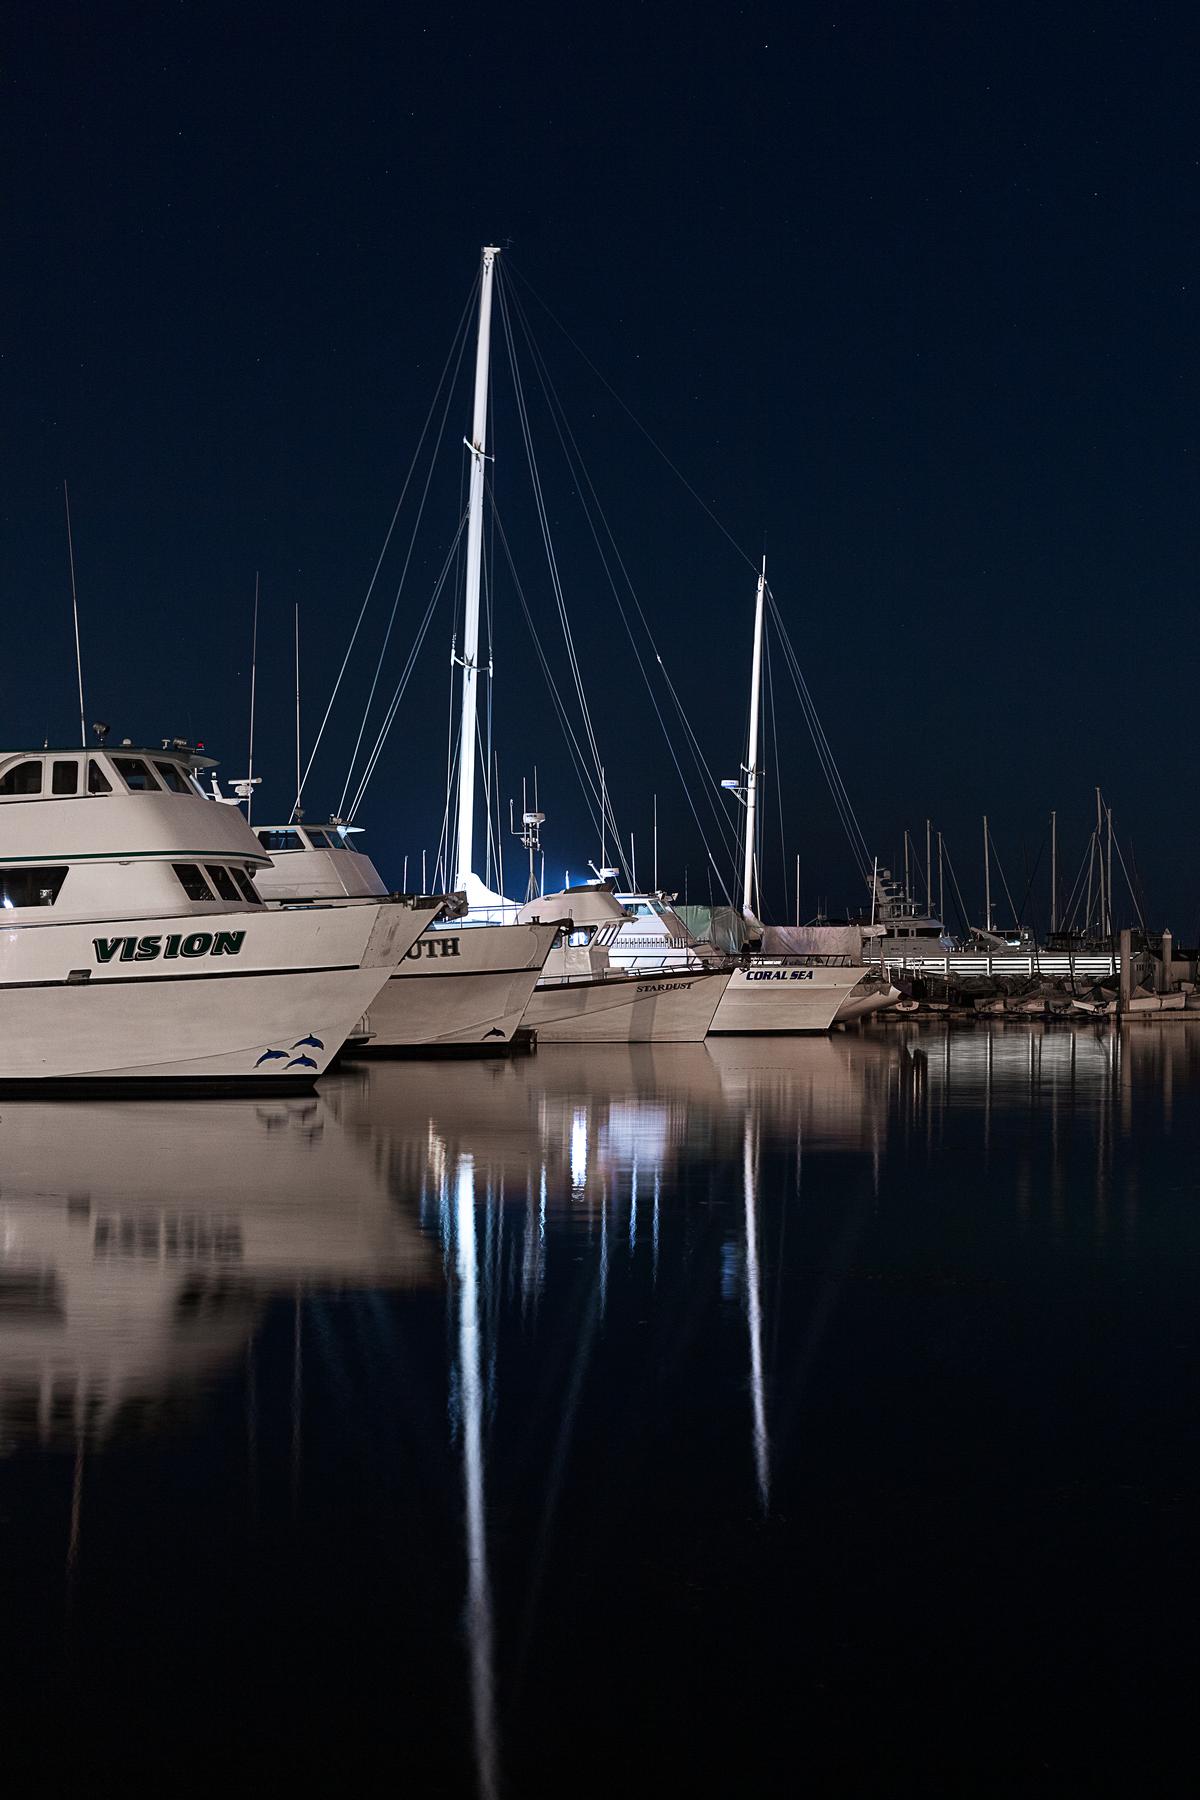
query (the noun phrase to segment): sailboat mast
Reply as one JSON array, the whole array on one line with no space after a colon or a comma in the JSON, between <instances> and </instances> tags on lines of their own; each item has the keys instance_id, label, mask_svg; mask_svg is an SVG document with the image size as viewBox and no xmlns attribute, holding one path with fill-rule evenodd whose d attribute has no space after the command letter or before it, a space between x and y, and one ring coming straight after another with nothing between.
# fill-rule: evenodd
<instances>
[{"instance_id":1,"label":"sailboat mast","mask_svg":"<svg viewBox=\"0 0 1200 1800\"><path fill-rule=\"evenodd\" d=\"M462 694L459 754L458 829L456 887L463 889L473 871L473 836L476 757L478 653L482 560L483 501L492 300L495 259L500 252L497 246L486 246L482 253L482 261L472 434L468 447L471 453L462 666Z\"/></svg>"},{"instance_id":2,"label":"sailboat mast","mask_svg":"<svg viewBox=\"0 0 1200 1800\"><path fill-rule=\"evenodd\" d=\"M295 738L297 785L297 797L302 786L301 759L300 665L300 644L299 607L297 602L294 609L295 683ZM292 817L298 822L300 815L298 798Z\"/></svg>"},{"instance_id":3,"label":"sailboat mast","mask_svg":"<svg viewBox=\"0 0 1200 1800\"><path fill-rule=\"evenodd\" d=\"M765 555L757 586L751 684L751 699L746 770L746 827L743 884L743 913L749 915L752 911L752 890L756 829L759 726L765 579Z\"/></svg>"},{"instance_id":4,"label":"sailboat mast","mask_svg":"<svg viewBox=\"0 0 1200 1800\"><path fill-rule=\"evenodd\" d=\"M984 863L985 893L985 929L990 934L993 930L990 876L990 860L988 822L987 815L983 815L983 841Z\"/></svg>"},{"instance_id":5,"label":"sailboat mast","mask_svg":"<svg viewBox=\"0 0 1200 1800\"><path fill-rule=\"evenodd\" d=\"M253 766L256 690L257 637L259 603L259 574L256 570L255 593L253 615L248 756L247 779L247 823L250 822L253 799Z\"/></svg>"}]
</instances>

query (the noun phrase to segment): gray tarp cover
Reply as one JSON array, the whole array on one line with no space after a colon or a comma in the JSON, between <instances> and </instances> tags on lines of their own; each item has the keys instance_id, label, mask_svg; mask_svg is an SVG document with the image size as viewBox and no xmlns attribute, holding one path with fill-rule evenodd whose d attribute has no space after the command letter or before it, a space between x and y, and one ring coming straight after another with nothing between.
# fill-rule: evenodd
<instances>
[{"instance_id":1,"label":"gray tarp cover","mask_svg":"<svg viewBox=\"0 0 1200 1800\"><path fill-rule=\"evenodd\" d=\"M748 935L746 923L738 911L730 907L716 907L676 904L672 908L682 919L693 938L702 943L710 943L724 954L737 954Z\"/></svg>"},{"instance_id":2,"label":"gray tarp cover","mask_svg":"<svg viewBox=\"0 0 1200 1800\"><path fill-rule=\"evenodd\" d=\"M767 954L847 955L855 962L862 961L862 931L860 925L822 925L765 927L763 949Z\"/></svg>"}]
</instances>

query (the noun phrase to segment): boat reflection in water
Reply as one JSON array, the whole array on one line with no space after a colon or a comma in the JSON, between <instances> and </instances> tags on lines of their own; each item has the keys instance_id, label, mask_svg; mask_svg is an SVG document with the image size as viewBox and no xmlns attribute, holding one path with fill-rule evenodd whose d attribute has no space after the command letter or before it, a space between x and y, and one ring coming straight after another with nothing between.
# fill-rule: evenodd
<instances>
[{"instance_id":1,"label":"boat reflection in water","mask_svg":"<svg viewBox=\"0 0 1200 1800\"><path fill-rule=\"evenodd\" d=\"M102 1442L120 1426L144 1428L172 1401L211 1377L250 1343L265 1302L274 1296L361 1287L404 1287L441 1281L437 1257L412 1220L393 1207L366 1144L343 1129L333 1105L319 1096L256 1103L171 1101L113 1105L8 1102L0 1126L0 1449L32 1436L39 1444Z\"/></svg>"},{"instance_id":2,"label":"boat reflection in water","mask_svg":"<svg viewBox=\"0 0 1200 1800\"><path fill-rule=\"evenodd\" d=\"M453 1065L428 1061L375 1067L346 1098L347 1114L387 1143L400 1172L422 1192L448 1156L469 1152L479 1181L501 1198L537 1195L539 1204L570 1211L581 1202L617 1201L616 1182L633 1182L638 1192L684 1167L722 1158L740 1167L746 1114L771 1137L848 1150L877 1149L898 1062L894 1041L847 1035L799 1040L732 1039L694 1045L550 1047L532 1058Z\"/></svg>"},{"instance_id":3,"label":"boat reflection in water","mask_svg":"<svg viewBox=\"0 0 1200 1800\"><path fill-rule=\"evenodd\" d=\"M765 1793L803 1723L821 1758L845 1755L864 1691L915 1757L938 1736L931 1719L964 1654L978 1695L1013 1649L992 1632L1011 1587L1046 1611L1063 1665L1087 1587L1061 1591L1063 1530L1039 1537L1047 1511L1067 1527L1081 1425L1102 1434L1098 1468L1139 1456L1108 1324L1145 1289L1184 1316L1193 1299L1162 1276L1198 1253L1182 1165L1200 1089L1200 1040L1168 1025L1117 1033L1092 1026L928 1027L804 1040L547 1049L516 1062L375 1064L334 1074L316 1100L111 1107L6 1105L0 1123L0 1423L9 1477L36 1465L25 1536L43 1532L76 1597L72 1624L98 1704L154 1673L152 1646L188 1618L205 1718L221 1722L227 1691L252 1692L255 1753L341 1757L391 1720L429 1791L556 1794L582 1742L596 1759L594 1791L616 1792L645 1745L675 1758L680 1785ZM968 1579L969 1614L927 1581L947 1542ZM225 1554L193 1577L172 1546L213 1526ZM694 1723L736 1714L760 1684L759 1736ZM136 1609L119 1668L107 1667L113 1607ZM1039 1532L1006 1539L1012 1491ZM1104 1530L1108 1473L1088 1493L1092 1529ZM847 1705L831 1716L822 1697L828 1668ZM32 1587L21 1629L46 1610ZM201 1458L213 1490L194 1496ZM244 1480L254 1505L228 1504ZM1119 1505L1109 1535L1128 1542Z\"/></svg>"}]
</instances>

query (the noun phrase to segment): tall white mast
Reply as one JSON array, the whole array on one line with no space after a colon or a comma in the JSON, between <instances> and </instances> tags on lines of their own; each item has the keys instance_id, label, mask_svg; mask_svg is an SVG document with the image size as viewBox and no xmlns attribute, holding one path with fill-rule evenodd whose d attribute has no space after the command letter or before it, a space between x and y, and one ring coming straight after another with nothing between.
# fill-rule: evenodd
<instances>
[{"instance_id":1,"label":"tall white mast","mask_svg":"<svg viewBox=\"0 0 1200 1800\"><path fill-rule=\"evenodd\" d=\"M757 587L751 685L751 701L746 770L746 828L743 885L743 914L752 914L752 892L756 830L759 727L765 576L765 555Z\"/></svg>"},{"instance_id":2,"label":"tall white mast","mask_svg":"<svg viewBox=\"0 0 1200 1800\"><path fill-rule=\"evenodd\" d=\"M990 876L990 853L987 815L983 815L983 838L985 893L985 929L990 934L993 929Z\"/></svg>"},{"instance_id":3,"label":"tall white mast","mask_svg":"<svg viewBox=\"0 0 1200 1800\"><path fill-rule=\"evenodd\" d=\"M462 669L462 698L459 755L458 830L456 888L463 889L473 871L473 836L476 751L479 624L482 562L483 495L494 261L500 252L497 246L486 246L482 252L482 262L472 437L467 446L471 454Z\"/></svg>"}]
</instances>

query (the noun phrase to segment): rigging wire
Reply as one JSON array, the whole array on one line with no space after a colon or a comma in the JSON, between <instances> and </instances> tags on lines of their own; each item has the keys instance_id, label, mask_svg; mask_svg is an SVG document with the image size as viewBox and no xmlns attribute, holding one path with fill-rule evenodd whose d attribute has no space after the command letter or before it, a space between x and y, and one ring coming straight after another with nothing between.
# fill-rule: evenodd
<instances>
[{"instance_id":1,"label":"rigging wire","mask_svg":"<svg viewBox=\"0 0 1200 1800\"><path fill-rule=\"evenodd\" d=\"M784 905L781 917L787 919L787 859L783 804L783 786L776 717L773 676L770 649L770 635L764 631L764 660L772 745L780 840L780 866Z\"/></svg>"},{"instance_id":2,"label":"rigging wire","mask_svg":"<svg viewBox=\"0 0 1200 1800\"><path fill-rule=\"evenodd\" d=\"M511 295L513 313L519 322L586 521L617 609L646 687L710 863L720 880L724 881L696 810L676 752L673 737L667 726L592 513L592 507L599 518L613 558L631 598L681 724L726 853L730 856L734 884L737 878L738 836L713 798L721 789L707 762L656 643L639 596L614 535L561 400L517 293ZM510 297L502 283L501 292L502 306L507 306Z\"/></svg>"},{"instance_id":3,"label":"rigging wire","mask_svg":"<svg viewBox=\"0 0 1200 1800\"><path fill-rule=\"evenodd\" d=\"M943 836L942 845L944 861L950 873L961 925L964 931L970 931L969 915L964 902L950 853L948 844Z\"/></svg>"},{"instance_id":4,"label":"rigging wire","mask_svg":"<svg viewBox=\"0 0 1200 1800\"><path fill-rule=\"evenodd\" d=\"M494 495L488 490L501 543L513 582L547 686L549 694L565 738L579 781L592 826L599 834L601 787L588 765L588 760L579 742L560 694L542 644L522 585L504 526L497 510Z\"/></svg>"},{"instance_id":5,"label":"rigging wire","mask_svg":"<svg viewBox=\"0 0 1200 1800\"><path fill-rule=\"evenodd\" d=\"M738 852L737 831L730 831L726 816L713 802L712 793L720 793L719 783L705 759L697 737L665 665L634 584L608 520L558 392L517 294L512 294L512 303L539 378L556 431L604 572L667 742L673 753L672 741L662 716L638 646L582 489L586 487L607 539L677 713L716 819L717 826L726 842L736 885ZM705 848L713 862L707 842Z\"/></svg>"},{"instance_id":6,"label":"rigging wire","mask_svg":"<svg viewBox=\"0 0 1200 1800\"><path fill-rule=\"evenodd\" d=\"M1000 859L993 840L989 840L990 853L1000 876L1002 886L1015 924L1020 922L1008 886ZM991 922L987 921L988 929L991 930Z\"/></svg>"},{"instance_id":7,"label":"rigging wire","mask_svg":"<svg viewBox=\"0 0 1200 1800\"><path fill-rule=\"evenodd\" d=\"M1141 931L1146 932L1145 920L1141 906L1122 853L1119 840L1114 833L1113 841L1122 871L1124 875Z\"/></svg>"},{"instance_id":8,"label":"rigging wire","mask_svg":"<svg viewBox=\"0 0 1200 1800\"><path fill-rule=\"evenodd\" d=\"M552 537L536 451L533 444L527 402L502 282L499 288L501 321L508 353L519 422L549 574L583 727L595 768L599 771L603 764L587 698ZM602 814L616 839L618 862L629 872L621 834L606 786L602 781Z\"/></svg>"},{"instance_id":9,"label":"rigging wire","mask_svg":"<svg viewBox=\"0 0 1200 1800\"><path fill-rule=\"evenodd\" d=\"M452 672L451 719L449 730L451 742L448 752L448 773L442 822L440 828L435 866L435 879L439 891L444 890L447 877L443 864L448 863L451 821L452 772L457 760L458 745L461 735L461 720L456 733L453 718L453 676Z\"/></svg>"},{"instance_id":10,"label":"rigging wire","mask_svg":"<svg viewBox=\"0 0 1200 1800\"><path fill-rule=\"evenodd\" d=\"M862 879L869 884L872 859L833 754L772 595L771 602L784 643L785 658L791 669L814 746ZM506 287L511 276L526 290L589 369L742 560L758 574L758 564L740 544L588 354L511 257L503 274ZM689 737L694 736L664 668L664 675ZM514 288L514 308L524 315ZM736 848L734 856L736 878Z\"/></svg>"},{"instance_id":11,"label":"rigging wire","mask_svg":"<svg viewBox=\"0 0 1200 1800\"><path fill-rule=\"evenodd\" d=\"M460 339L465 330L479 282L476 274L457 326L407 473L364 597L297 792L294 811L299 809L304 786L310 773L373 592L422 449L444 383Z\"/></svg>"},{"instance_id":12,"label":"rigging wire","mask_svg":"<svg viewBox=\"0 0 1200 1800\"><path fill-rule=\"evenodd\" d=\"M408 546L355 743L350 759L338 808L339 818L342 813L382 671L384 660L396 618L400 600L408 574L445 431L455 387L469 335L464 332L460 338L458 355L453 374L446 388L446 398Z\"/></svg>"},{"instance_id":13,"label":"rigging wire","mask_svg":"<svg viewBox=\"0 0 1200 1800\"><path fill-rule=\"evenodd\" d=\"M412 642L401 674L366 762L347 816L351 823L356 816L390 730L448 578L458 540L466 526L467 518L465 514L459 523L455 538L448 551L434 586L423 617Z\"/></svg>"},{"instance_id":14,"label":"rigging wire","mask_svg":"<svg viewBox=\"0 0 1200 1800\"><path fill-rule=\"evenodd\" d=\"M784 651L785 665L792 677L816 753L848 841L852 856L863 880L869 884L872 861L866 842L832 751L771 588L768 583L767 592L770 609Z\"/></svg>"},{"instance_id":15,"label":"rigging wire","mask_svg":"<svg viewBox=\"0 0 1200 1800\"><path fill-rule=\"evenodd\" d=\"M1066 929L1070 931L1075 929L1075 922L1079 904L1082 898L1085 877L1091 872L1094 849L1094 831L1088 836L1087 845L1075 881L1070 891L1066 905L1063 910L1066 921ZM1085 919L1084 926L1085 931L1089 921Z\"/></svg>"},{"instance_id":16,"label":"rigging wire","mask_svg":"<svg viewBox=\"0 0 1200 1800\"><path fill-rule=\"evenodd\" d=\"M621 396L579 344L529 280L510 258L508 267L539 305L639 431L738 554L757 574L759 565L740 545Z\"/></svg>"}]
</instances>

